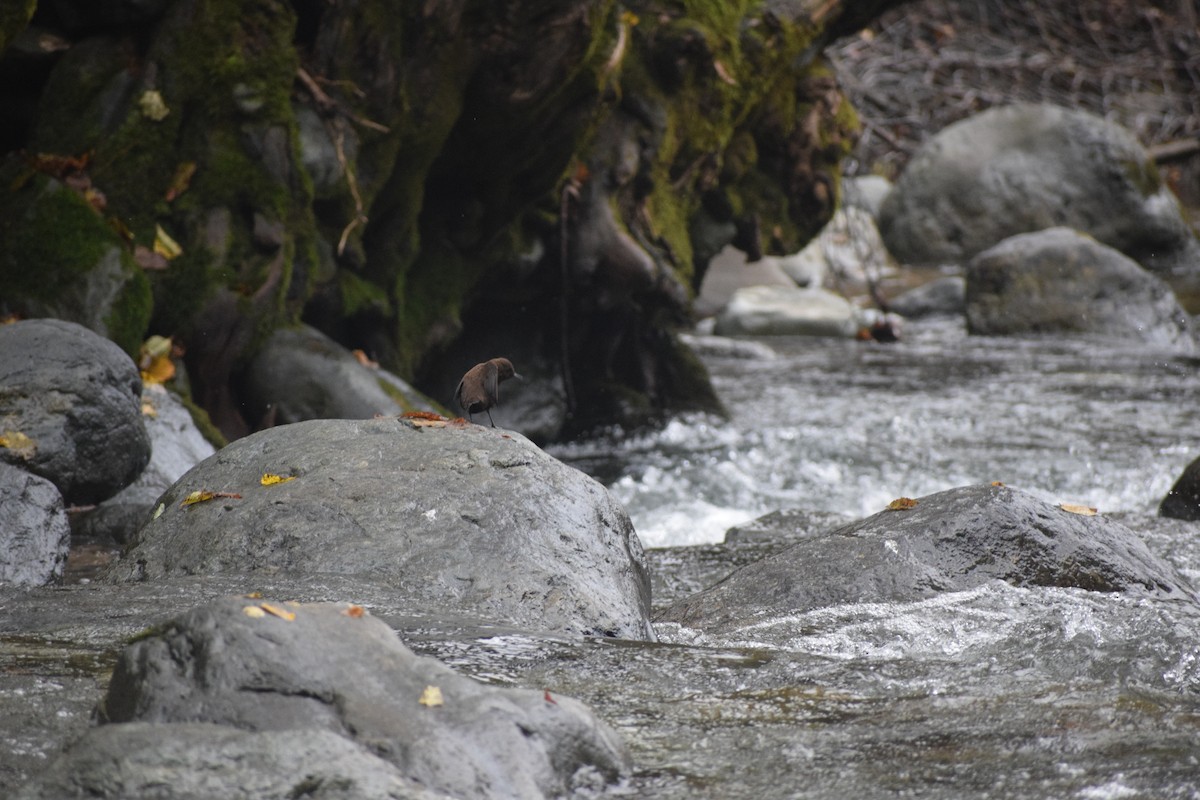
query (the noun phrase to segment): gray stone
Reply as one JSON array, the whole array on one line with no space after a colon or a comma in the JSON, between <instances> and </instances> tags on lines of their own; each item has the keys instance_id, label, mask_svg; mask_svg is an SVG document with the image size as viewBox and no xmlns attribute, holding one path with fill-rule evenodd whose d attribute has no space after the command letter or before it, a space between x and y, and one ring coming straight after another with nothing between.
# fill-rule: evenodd
<instances>
[{"instance_id":1,"label":"gray stone","mask_svg":"<svg viewBox=\"0 0 1200 800\"><path fill-rule=\"evenodd\" d=\"M883 202L891 191L893 185L886 178L876 175L867 175L844 180L842 188L843 193L842 200L844 206L859 208L869 213L873 218L878 219Z\"/></svg>"},{"instance_id":2,"label":"gray stone","mask_svg":"<svg viewBox=\"0 0 1200 800\"><path fill-rule=\"evenodd\" d=\"M554 459L518 434L476 425L388 418L372 420L321 420L272 428L236 441L190 471L162 496L161 510L138 534L132 547L110 572L112 581L154 580L173 575L260 573L356 575L389 585L440 614L456 614L538 630L653 638L648 622L649 588L641 545L625 511L599 483ZM183 507L183 500L197 490L237 494ZM296 477L290 481L264 487L259 481L265 473Z\"/></svg>"},{"instance_id":3,"label":"gray stone","mask_svg":"<svg viewBox=\"0 0 1200 800\"><path fill-rule=\"evenodd\" d=\"M70 542L70 533L61 495L50 482L16 467L0 462L0 508L4 512L0 522L0 586L38 586L62 575L66 561Z\"/></svg>"},{"instance_id":4,"label":"gray stone","mask_svg":"<svg viewBox=\"0 0 1200 800\"><path fill-rule=\"evenodd\" d=\"M399 378L380 369L364 365L347 349L310 326L295 327L278 329L270 335L247 369L245 381L245 396L250 418L255 420L268 417L276 424L328 418L367 419L380 415L393 415L413 410L438 411L438 406Z\"/></svg>"},{"instance_id":5,"label":"gray stone","mask_svg":"<svg viewBox=\"0 0 1200 800\"><path fill-rule=\"evenodd\" d=\"M793 287L797 283L779 266L779 258L765 257L753 262L748 261L745 254L732 246L727 246L709 262L699 294L694 303L695 312L702 317L719 313L728 303L738 289L753 286L768 286Z\"/></svg>"},{"instance_id":6,"label":"gray stone","mask_svg":"<svg viewBox=\"0 0 1200 800\"><path fill-rule=\"evenodd\" d=\"M144 423L151 440L151 460L133 483L89 512L79 514L72 522L74 532L81 537L111 538L120 543L126 543L146 520L161 495L188 470L215 452L213 445L201 434L188 410L177 396L159 384L149 384L143 392Z\"/></svg>"},{"instance_id":7,"label":"gray stone","mask_svg":"<svg viewBox=\"0 0 1200 800\"><path fill-rule=\"evenodd\" d=\"M1044 333L1085 333L1119 337L1189 352L1196 349L1188 318L1168 285L1119 252L1071 229L1057 228L1015 236L976 256L967 267L966 312L969 332L976 334L997 335Z\"/></svg>"},{"instance_id":8,"label":"gray stone","mask_svg":"<svg viewBox=\"0 0 1200 800\"><path fill-rule=\"evenodd\" d=\"M1175 198L1160 179L1152 160L1130 132L1091 114L1047 105L1022 104L992 109L948 127L931 139L912 159L880 209L880 229L891 254L905 263L930 265L961 264L1009 236L1059 226L1081 230L1156 271L1200 272L1200 246L1184 221Z\"/></svg>"},{"instance_id":9,"label":"gray stone","mask_svg":"<svg viewBox=\"0 0 1200 800\"><path fill-rule=\"evenodd\" d=\"M738 570L714 586L665 609L657 619L709 632L727 632L768 620L820 608L851 603L916 601L946 592L967 590L998 579L1018 586L1070 587L1101 592L1154 593L1196 602L1195 592L1173 566L1152 554L1138 536L1119 522L1069 511L1007 487L979 484L924 496L911 510L888 510L822 535L809 535L776 554Z\"/></svg>"},{"instance_id":10,"label":"gray stone","mask_svg":"<svg viewBox=\"0 0 1200 800\"><path fill-rule=\"evenodd\" d=\"M75 323L50 319L34 319L0 327L0 428L10 441L9 447L0 447L0 460L22 467L53 482L68 505L96 503L111 496L134 480L150 459L150 441L141 416L141 379L135 364L118 346ZM10 433L23 435L22 446L13 448Z\"/></svg>"},{"instance_id":11,"label":"gray stone","mask_svg":"<svg viewBox=\"0 0 1200 800\"><path fill-rule=\"evenodd\" d=\"M961 276L945 276L931 281L904 292L889 302L889 309L893 312L910 319L942 315L962 315L965 307L966 280Z\"/></svg>"},{"instance_id":12,"label":"gray stone","mask_svg":"<svg viewBox=\"0 0 1200 800\"><path fill-rule=\"evenodd\" d=\"M557 796L582 787L598 788L629 772L629 759L621 739L578 700L546 692L493 687L460 675L434 659L417 656L400 642L390 627L351 604L283 604L243 598L226 598L188 612L129 646L120 657L99 714L107 722L209 722L254 731L327 730L353 740L426 787L462 798Z\"/></svg>"},{"instance_id":13,"label":"gray stone","mask_svg":"<svg viewBox=\"0 0 1200 800\"><path fill-rule=\"evenodd\" d=\"M852 337L869 324L866 315L844 298L823 289L767 286L753 286L737 290L727 306L718 317L714 332L719 335L801 335L839 337Z\"/></svg>"},{"instance_id":14,"label":"gray stone","mask_svg":"<svg viewBox=\"0 0 1200 800\"><path fill-rule=\"evenodd\" d=\"M1159 512L1161 516L1190 521L1200 521L1200 457L1188 465L1160 504Z\"/></svg>"},{"instance_id":15,"label":"gray stone","mask_svg":"<svg viewBox=\"0 0 1200 800\"><path fill-rule=\"evenodd\" d=\"M130 723L92 728L43 773L21 787L13 800L59 800L79 797L112 799L151 798L158 800L296 800L443 800L449 796L426 788L401 773L399 769L350 740L330 731L306 729L254 732L205 723L171 724Z\"/></svg>"}]
</instances>

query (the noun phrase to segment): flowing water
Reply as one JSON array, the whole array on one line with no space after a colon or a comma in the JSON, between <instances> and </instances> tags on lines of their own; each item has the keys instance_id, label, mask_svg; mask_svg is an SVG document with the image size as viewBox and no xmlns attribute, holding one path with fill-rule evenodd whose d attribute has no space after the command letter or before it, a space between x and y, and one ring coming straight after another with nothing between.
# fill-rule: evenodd
<instances>
[{"instance_id":1,"label":"flowing water","mask_svg":"<svg viewBox=\"0 0 1200 800\"><path fill-rule=\"evenodd\" d=\"M629 789L634 796L759 798L976 797L1116 799L1200 797L1200 613L1190 603L1068 589L1020 588L998 583L918 602L854 604L801 613L722 637L660 624L657 647L597 642L586 648L498 636L485 647L488 673L576 694L591 703L629 738L640 769ZM725 529L775 509L792 509L800 536L881 510L891 499L998 480L1047 500L1092 505L1137 530L1154 549L1200 586L1200 524L1155 519L1156 505L1200 448L1200 361L1121 342L1054 338L1031 340L968 337L958 323L912 325L900 344L785 338L746 342L698 341L732 419L678 419L655 432L564 446L554 453L606 482L629 509L655 570L655 606L660 607L785 544L744 537L722 546ZM470 671L479 651L438 654Z\"/></svg>"}]
</instances>

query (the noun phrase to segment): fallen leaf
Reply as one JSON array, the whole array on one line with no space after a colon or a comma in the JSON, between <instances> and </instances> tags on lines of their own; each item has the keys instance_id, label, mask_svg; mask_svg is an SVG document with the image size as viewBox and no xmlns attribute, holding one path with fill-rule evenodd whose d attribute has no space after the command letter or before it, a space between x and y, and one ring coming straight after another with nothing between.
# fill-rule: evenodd
<instances>
[{"instance_id":1,"label":"fallen leaf","mask_svg":"<svg viewBox=\"0 0 1200 800\"><path fill-rule=\"evenodd\" d=\"M423 420L445 422L446 418L436 413L424 411L412 411L401 414L401 419L416 420Z\"/></svg>"},{"instance_id":2,"label":"fallen leaf","mask_svg":"<svg viewBox=\"0 0 1200 800\"><path fill-rule=\"evenodd\" d=\"M262 597L261 592L256 591L252 592L243 595L244 598L249 599L261 599Z\"/></svg>"},{"instance_id":3,"label":"fallen leaf","mask_svg":"<svg viewBox=\"0 0 1200 800\"><path fill-rule=\"evenodd\" d=\"M241 499L241 495L236 493L222 492L214 492L206 490L199 490L191 492L181 503L179 507L184 507L218 498L222 498Z\"/></svg>"},{"instance_id":4,"label":"fallen leaf","mask_svg":"<svg viewBox=\"0 0 1200 800\"><path fill-rule=\"evenodd\" d=\"M25 434L18 431L10 430L5 430L0 436L0 446L12 451L22 458L28 460L36 453L37 447L36 442L31 438Z\"/></svg>"},{"instance_id":5,"label":"fallen leaf","mask_svg":"<svg viewBox=\"0 0 1200 800\"><path fill-rule=\"evenodd\" d=\"M418 701L422 705L429 707L436 707L444 705L443 694L438 686L427 685L423 691Z\"/></svg>"},{"instance_id":6,"label":"fallen leaf","mask_svg":"<svg viewBox=\"0 0 1200 800\"><path fill-rule=\"evenodd\" d=\"M362 365L371 369L379 369L379 363L369 358L363 350L359 349L354 349L352 353L357 361Z\"/></svg>"},{"instance_id":7,"label":"fallen leaf","mask_svg":"<svg viewBox=\"0 0 1200 800\"><path fill-rule=\"evenodd\" d=\"M296 476L283 476L272 473L264 473L260 479L260 484L264 486L269 486L288 482L295 479Z\"/></svg>"},{"instance_id":8,"label":"fallen leaf","mask_svg":"<svg viewBox=\"0 0 1200 800\"><path fill-rule=\"evenodd\" d=\"M156 225L156 231L153 251L169 261L182 255L183 251L179 244L172 238L168 235L161 225Z\"/></svg>"},{"instance_id":9,"label":"fallen leaf","mask_svg":"<svg viewBox=\"0 0 1200 800\"><path fill-rule=\"evenodd\" d=\"M157 410L153 404L153 403L144 400L141 405L141 414L152 419L157 419ZM143 372L143 382L146 382L145 374Z\"/></svg>"},{"instance_id":10,"label":"fallen leaf","mask_svg":"<svg viewBox=\"0 0 1200 800\"><path fill-rule=\"evenodd\" d=\"M295 613L279 606L264 602L260 604L261 608L266 612L271 614L286 621L294 621L296 617Z\"/></svg>"},{"instance_id":11,"label":"fallen leaf","mask_svg":"<svg viewBox=\"0 0 1200 800\"><path fill-rule=\"evenodd\" d=\"M997 487L1004 487L1005 485L1003 482L999 481L993 481L990 486Z\"/></svg>"},{"instance_id":12,"label":"fallen leaf","mask_svg":"<svg viewBox=\"0 0 1200 800\"><path fill-rule=\"evenodd\" d=\"M170 337L155 335L148 338L142 345L139 351L138 364L144 384L162 384L172 379L175 375L176 369L171 357L173 349L173 343Z\"/></svg>"},{"instance_id":13,"label":"fallen leaf","mask_svg":"<svg viewBox=\"0 0 1200 800\"><path fill-rule=\"evenodd\" d=\"M544 700L553 704L557 705L557 701L553 698L548 690L544 690Z\"/></svg>"},{"instance_id":14,"label":"fallen leaf","mask_svg":"<svg viewBox=\"0 0 1200 800\"><path fill-rule=\"evenodd\" d=\"M1098 512L1097 508L1082 505L1078 504L1062 503L1059 507L1066 512L1084 516L1095 516Z\"/></svg>"},{"instance_id":15,"label":"fallen leaf","mask_svg":"<svg viewBox=\"0 0 1200 800\"><path fill-rule=\"evenodd\" d=\"M190 182L196 171L198 165L194 162L183 162L177 167L170 184L165 194L165 199L168 204L185 192L190 187Z\"/></svg>"},{"instance_id":16,"label":"fallen leaf","mask_svg":"<svg viewBox=\"0 0 1200 800\"><path fill-rule=\"evenodd\" d=\"M147 118L157 122L166 118L170 112L161 94L158 90L148 90L144 92L139 100L139 106L143 115Z\"/></svg>"},{"instance_id":17,"label":"fallen leaf","mask_svg":"<svg viewBox=\"0 0 1200 800\"><path fill-rule=\"evenodd\" d=\"M161 503L156 507L151 519L158 519L162 514L165 510L165 504Z\"/></svg>"},{"instance_id":18,"label":"fallen leaf","mask_svg":"<svg viewBox=\"0 0 1200 800\"><path fill-rule=\"evenodd\" d=\"M355 604L351 604L342 612L347 616L354 618L360 618L366 614L364 607Z\"/></svg>"},{"instance_id":19,"label":"fallen leaf","mask_svg":"<svg viewBox=\"0 0 1200 800\"><path fill-rule=\"evenodd\" d=\"M260 606L253 605L243 607L243 613L247 616L253 618L261 618L265 617L266 613Z\"/></svg>"},{"instance_id":20,"label":"fallen leaf","mask_svg":"<svg viewBox=\"0 0 1200 800\"><path fill-rule=\"evenodd\" d=\"M910 510L919 504L918 500L906 497L900 497L888 504L887 508L890 510Z\"/></svg>"}]
</instances>

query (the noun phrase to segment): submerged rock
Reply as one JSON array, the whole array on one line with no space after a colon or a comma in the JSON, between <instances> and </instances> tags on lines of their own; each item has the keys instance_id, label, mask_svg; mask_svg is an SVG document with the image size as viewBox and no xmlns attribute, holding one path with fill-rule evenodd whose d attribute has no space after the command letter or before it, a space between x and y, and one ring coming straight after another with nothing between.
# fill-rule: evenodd
<instances>
[{"instance_id":1,"label":"submerged rock","mask_svg":"<svg viewBox=\"0 0 1200 800\"><path fill-rule=\"evenodd\" d=\"M370 421L318 420L273 428L234 442L184 475L161 499L161 512L148 522L108 577L115 581L159 580L170 576L228 574L352 575L387 586L438 615L457 614L539 630L652 639L648 618L649 588L641 545L627 514L599 483L551 457L519 435L477 425L385 418ZM192 492L218 493L208 502L183 505ZM263 486L266 474L292 479Z\"/></svg>"},{"instance_id":2,"label":"submerged rock","mask_svg":"<svg viewBox=\"0 0 1200 800\"><path fill-rule=\"evenodd\" d=\"M1150 552L1136 534L1116 521L1069 511L1007 487L979 485L954 489L924 497L910 510L888 510L822 535L809 536L778 553L736 571L714 586L667 608L656 619L710 632L726 632L779 617L840 604L913 601L1001 580L1016 586L1070 587L1101 592L1143 592L1195 600L1194 592L1182 574Z\"/></svg>"},{"instance_id":3,"label":"submerged rock","mask_svg":"<svg viewBox=\"0 0 1200 800\"><path fill-rule=\"evenodd\" d=\"M880 228L887 246L898 259L913 264L963 263L1009 236L1059 226L1081 230L1154 270L1195 273L1200 267L1200 247L1181 214L1177 201L1161 180L1151 158L1130 132L1093 114L1046 105L1021 104L989 110L948 127L931 139L914 157L881 206Z\"/></svg>"},{"instance_id":4,"label":"submerged rock","mask_svg":"<svg viewBox=\"0 0 1200 800\"><path fill-rule=\"evenodd\" d=\"M558 796L583 787L597 789L629 772L629 758L619 737L578 700L542 691L491 687L460 675L433 658L418 657L403 645L389 626L354 605L277 603L245 598L225 598L185 613L130 645L119 659L99 713L103 723L158 722L156 741L143 743L152 751L179 750L172 741L177 724L202 722L257 732L328 731L360 745L363 750L340 755L369 763L372 753L424 787L461 798ZM279 756L269 736L248 743L276 756L258 766L275 782L287 778L296 765ZM397 781L396 775L381 764L366 763L369 779ZM195 737L196 729L188 725L180 729L185 738ZM219 734L210 746L228 747Z\"/></svg>"},{"instance_id":5,"label":"submerged rock","mask_svg":"<svg viewBox=\"0 0 1200 800\"><path fill-rule=\"evenodd\" d=\"M973 334L996 335L1039 333L1088 333L1112 336L1191 352L1196 348L1188 317L1168 285L1119 252L1079 232L1065 228L1056 228L1011 237L975 257L967 267L966 308L968 328Z\"/></svg>"},{"instance_id":6,"label":"submerged rock","mask_svg":"<svg viewBox=\"0 0 1200 800\"><path fill-rule=\"evenodd\" d=\"M150 460L150 441L141 416L141 377L132 359L115 344L78 324L54 319L32 319L0 327L0 417L7 444L0 448L0 459L50 480L58 489L68 505L99 503L131 483Z\"/></svg>"}]
</instances>

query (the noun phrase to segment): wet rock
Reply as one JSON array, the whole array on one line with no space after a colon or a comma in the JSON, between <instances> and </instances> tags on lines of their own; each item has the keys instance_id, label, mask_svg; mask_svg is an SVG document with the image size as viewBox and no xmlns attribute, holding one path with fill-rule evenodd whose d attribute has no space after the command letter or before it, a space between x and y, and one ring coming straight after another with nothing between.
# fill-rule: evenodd
<instances>
[{"instance_id":1,"label":"wet rock","mask_svg":"<svg viewBox=\"0 0 1200 800\"><path fill-rule=\"evenodd\" d=\"M820 286L827 276L845 280L863 281L868 275L875 276L891 267L891 259L881 237L875 220L870 211L856 205L847 205L837 211L816 237L801 252L778 260L781 267L800 286Z\"/></svg>"},{"instance_id":2,"label":"wet rock","mask_svg":"<svg viewBox=\"0 0 1200 800\"><path fill-rule=\"evenodd\" d=\"M748 261L746 255L732 246L727 246L710 262L694 306L696 313L701 316L708 316L719 313L727 304L737 290L752 286L767 286L794 287L797 282L782 269L777 258L765 257L753 262Z\"/></svg>"},{"instance_id":3,"label":"wet rock","mask_svg":"<svg viewBox=\"0 0 1200 800\"><path fill-rule=\"evenodd\" d=\"M134 482L89 512L78 514L72 520L72 530L78 536L92 538L110 538L119 543L127 543L149 515L160 496L185 472L214 453L214 447L197 428L190 413L177 396L159 384L145 386L142 397L143 407L149 411L142 416L151 441L151 460Z\"/></svg>"},{"instance_id":4,"label":"wet rock","mask_svg":"<svg viewBox=\"0 0 1200 800\"><path fill-rule=\"evenodd\" d=\"M880 228L889 249L898 260L923 265L961 264L1009 236L1062 225L1080 230L1154 270L1188 272L1200 271L1200 246L1182 218L1176 199L1161 181L1152 160L1130 132L1095 115L1046 105L1021 104L989 110L946 128L927 143L912 160L880 208Z\"/></svg>"},{"instance_id":5,"label":"wet rock","mask_svg":"<svg viewBox=\"0 0 1200 800\"><path fill-rule=\"evenodd\" d=\"M1056 228L1012 237L976 256L968 266L966 281L966 315L971 334L1000 335L1039 333L1087 333L1113 336L1191 352L1196 348L1188 318L1168 285L1127 257L1088 236L1066 228Z\"/></svg>"},{"instance_id":6,"label":"wet rock","mask_svg":"<svg viewBox=\"0 0 1200 800\"><path fill-rule=\"evenodd\" d=\"M800 335L842 337L852 337L869 324L866 315L842 297L826 290L789 287L755 286L737 290L716 322L715 333L719 335Z\"/></svg>"},{"instance_id":7,"label":"wet rock","mask_svg":"<svg viewBox=\"0 0 1200 800\"><path fill-rule=\"evenodd\" d=\"M49 481L4 463L0 463L0 506L3 510L3 522L0 526L0 586L35 586L44 584L61 575L66 562L70 541L70 533L61 495Z\"/></svg>"},{"instance_id":8,"label":"wet rock","mask_svg":"<svg viewBox=\"0 0 1200 800\"><path fill-rule=\"evenodd\" d=\"M461 676L434 659L416 656L399 641L390 627L351 604L281 604L241 598L226 598L188 612L129 646L119 659L99 714L104 722L208 722L252 731L325 730L357 742L426 787L461 798L557 796L582 787L599 788L629 771L628 755L618 736L577 700L540 691L497 688ZM171 725L159 727L163 741L171 739Z\"/></svg>"},{"instance_id":9,"label":"wet rock","mask_svg":"<svg viewBox=\"0 0 1200 800\"><path fill-rule=\"evenodd\" d=\"M1200 458L1188 465L1160 504L1159 512L1161 516L1190 521L1200 521Z\"/></svg>"},{"instance_id":10,"label":"wet rock","mask_svg":"<svg viewBox=\"0 0 1200 800\"><path fill-rule=\"evenodd\" d=\"M141 416L141 379L135 364L118 346L75 323L51 319L35 319L0 327L0 414L10 445L0 448L0 459L46 478L56 486L68 505L96 503L109 497L133 481L150 459L150 441ZM8 432L23 436L15 448L11 442L16 441Z\"/></svg>"},{"instance_id":11,"label":"wet rock","mask_svg":"<svg viewBox=\"0 0 1200 800\"><path fill-rule=\"evenodd\" d=\"M711 632L726 632L777 617L840 604L913 601L1001 580L1017 586L1071 587L1093 591L1150 593L1195 600L1193 589L1173 567L1151 553L1135 533L1116 521L1070 512L1008 487L979 485L954 489L924 497L911 510L887 510L823 535L809 536L774 555L740 569L707 590L670 606L657 619Z\"/></svg>"},{"instance_id":12,"label":"wet rock","mask_svg":"<svg viewBox=\"0 0 1200 800\"><path fill-rule=\"evenodd\" d=\"M57 800L70 797L117 798L153 797L162 800L198 800L219 797L228 800L288 800L301 797L317 800L437 800L448 795L425 788L364 747L331 731L306 729L253 732L204 723L166 725L133 723L92 728L38 777L21 787L13 800Z\"/></svg>"},{"instance_id":13,"label":"wet rock","mask_svg":"<svg viewBox=\"0 0 1200 800\"><path fill-rule=\"evenodd\" d=\"M304 420L329 418L368 419L378 415L393 415L413 410L438 411L437 405L397 377L383 370L368 367L342 346L310 326L278 329L270 335L246 371L245 386L246 407L252 419L272 424L285 424Z\"/></svg>"},{"instance_id":14,"label":"wet rock","mask_svg":"<svg viewBox=\"0 0 1200 800\"><path fill-rule=\"evenodd\" d=\"M115 581L154 580L187 574L339 574L385 583L437 615L457 614L539 630L649 638L649 586L642 549L626 513L599 483L552 458L519 435L476 425L423 425L393 418L364 421L322 419L274 428L234 442L186 474L162 498L162 512L147 523L109 577ZM236 494L185 507L180 504L196 490ZM266 487L259 481L266 472L295 479Z\"/></svg>"},{"instance_id":15,"label":"wet rock","mask_svg":"<svg viewBox=\"0 0 1200 800\"><path fill-rule=\"evenodd\" d=\"M960 315L964 313L965 305L966 281L963 276L946 276L918 286L901 294L889 302L889 309L905 318L916 319L922 317Z\"/></svg>"}]
</instances>

